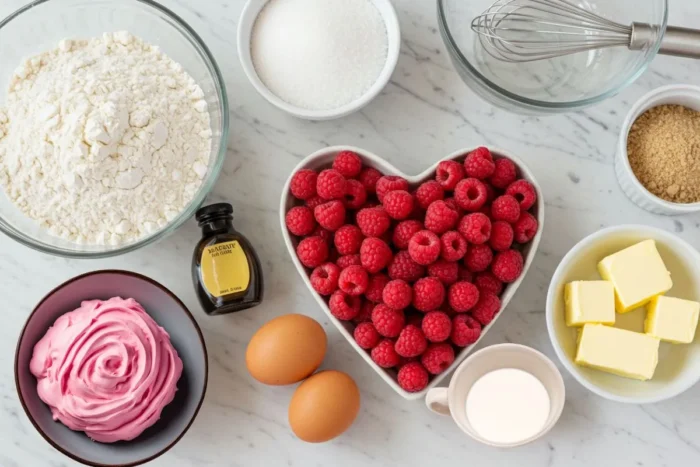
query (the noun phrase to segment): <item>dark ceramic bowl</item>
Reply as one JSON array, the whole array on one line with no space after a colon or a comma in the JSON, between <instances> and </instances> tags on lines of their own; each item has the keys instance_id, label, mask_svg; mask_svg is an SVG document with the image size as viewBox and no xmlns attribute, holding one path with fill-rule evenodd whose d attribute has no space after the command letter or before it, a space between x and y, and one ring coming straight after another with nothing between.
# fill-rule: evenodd
<instances>
[{"instance_id":1,"label":"dark ceramic bowl","mask_svg":"<svg viewBox=\"0 0 700 467\"><path fill-rule=\"evenodd\" d=\"M115 270L105 270L92 272L73 278L57 287L41 300L30 315L19 337L15 359L15 378L18 395L25 412L36 429L51 445L72 459L87 465L102 467L123 467L140 465L156 458L172 448L184 435L196 417L205 396L208 373L207 352L202 334L192 315L178 298L162 285L144 276L131 272ZM34 347L58 317L79 307L82 301L92 299L108 299L116 296L136 299L151 317L170 334L171 340L183 363L183 371L174 400L164 408L160 420L134 440L107 444L92 441L82 432L72 431L61 423L53 420L50 409L38 396L36 378L30 373L29 366Z\"/></svg>"}]
</instances>

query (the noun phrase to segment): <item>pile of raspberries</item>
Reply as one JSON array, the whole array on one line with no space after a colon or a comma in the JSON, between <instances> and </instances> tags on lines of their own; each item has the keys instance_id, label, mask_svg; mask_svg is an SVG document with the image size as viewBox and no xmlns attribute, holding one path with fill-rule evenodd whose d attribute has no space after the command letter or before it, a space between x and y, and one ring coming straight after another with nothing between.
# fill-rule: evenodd
<instances>
[{"instance_id":1,"label":"pile of raspberries","mask_svg":"<svg viewBox=\"0 0 700 467\"><path fill-rule=\"evenodd\" d=\"M380 367L398 369L397 382L406 391L415 392L425 388L431 377L445 371L455 360L455 352L478 341L482 328L491 322L500 309L500 296L504 285L516 281L523 271L522 245L531 241L538 229L537 219L529 212L536 202L536 190L527 180L519 179L515 163L505 158L494 159L488 148L480 147L465 156L463 161L451 160L439 162L434 179L413 187L402 177L383 174L371 167L365 167L357 153L346 151L338 153L331 167L320 171L301 169L292 176L290 192L298 202L286 214L286 227L298 240L296 253L301 263L309 269L312 287L327 300L330 311L337 319L354 323L354 338Z\"/></svg>"}]
</instances>

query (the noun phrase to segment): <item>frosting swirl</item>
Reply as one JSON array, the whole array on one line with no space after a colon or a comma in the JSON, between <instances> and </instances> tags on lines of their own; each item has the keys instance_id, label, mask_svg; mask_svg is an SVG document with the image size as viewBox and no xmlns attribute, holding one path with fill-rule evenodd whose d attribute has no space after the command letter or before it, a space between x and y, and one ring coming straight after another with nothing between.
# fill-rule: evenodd
<instances>
[{"instance_id":1,"label":"frosting swirl","mask_svg":"<svg viewBox=\"0 0 700 467\"><path fill-rule=\"evenodd\" d=\"M154 321L134 299L115 297L107 301L95 300L81 302L80 308L60 316L34 348L30 369L37 379L38 396L51 408L54 420L59 420L72 430L83 431L93 440L106 443L134 439L159 419L163 408L173 400L182 371L182 362L172 345L168 333Z\"/></svg>"}]
</instances>

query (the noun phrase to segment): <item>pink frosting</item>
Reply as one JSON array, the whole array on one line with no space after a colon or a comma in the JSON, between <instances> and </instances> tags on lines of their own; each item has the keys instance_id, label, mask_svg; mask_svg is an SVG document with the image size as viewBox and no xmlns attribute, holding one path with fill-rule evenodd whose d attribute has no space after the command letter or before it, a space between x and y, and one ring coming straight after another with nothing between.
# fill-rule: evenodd
<instances>
[{"instance_id":1,"label":"pink frosting","mask_svg":"<svg viewBox=\"0 0 700 467\"><path fill-rule=\"evenodd\" d=\"M106 301L96 300L82 302L80 308L62 315L35 346L29 370L37 377L38 396L51 408L54 420L59 420L72 430L83 431L92 439L106 443L134 439L159 419L163 408L173 400L182 371L182 362L172 345L168 333L155 322L135 300L116 297Z\"/></svg>"}]
</instances>

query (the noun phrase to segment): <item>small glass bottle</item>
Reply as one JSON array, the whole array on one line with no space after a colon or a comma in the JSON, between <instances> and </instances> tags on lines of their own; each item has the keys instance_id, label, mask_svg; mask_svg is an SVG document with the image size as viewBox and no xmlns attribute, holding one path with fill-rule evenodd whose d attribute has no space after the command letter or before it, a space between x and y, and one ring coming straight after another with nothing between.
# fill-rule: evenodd
<instances>
[{"instance_id":1,"label":"small glass bottle","mask_svg":"<svg viewBox=\"0 0 700 467\"><path fill-rule=\"evenodd\" d=\"M208 315L217 315L239 311L259 305L263 298L263 277L258 257L249 241L233 227L233 207L227 203L217 203L199 209L195 216L203 233L203 237L197 245L194 252L192 267L193 282L201 305Z\"/></svg>"}]
</instances>

